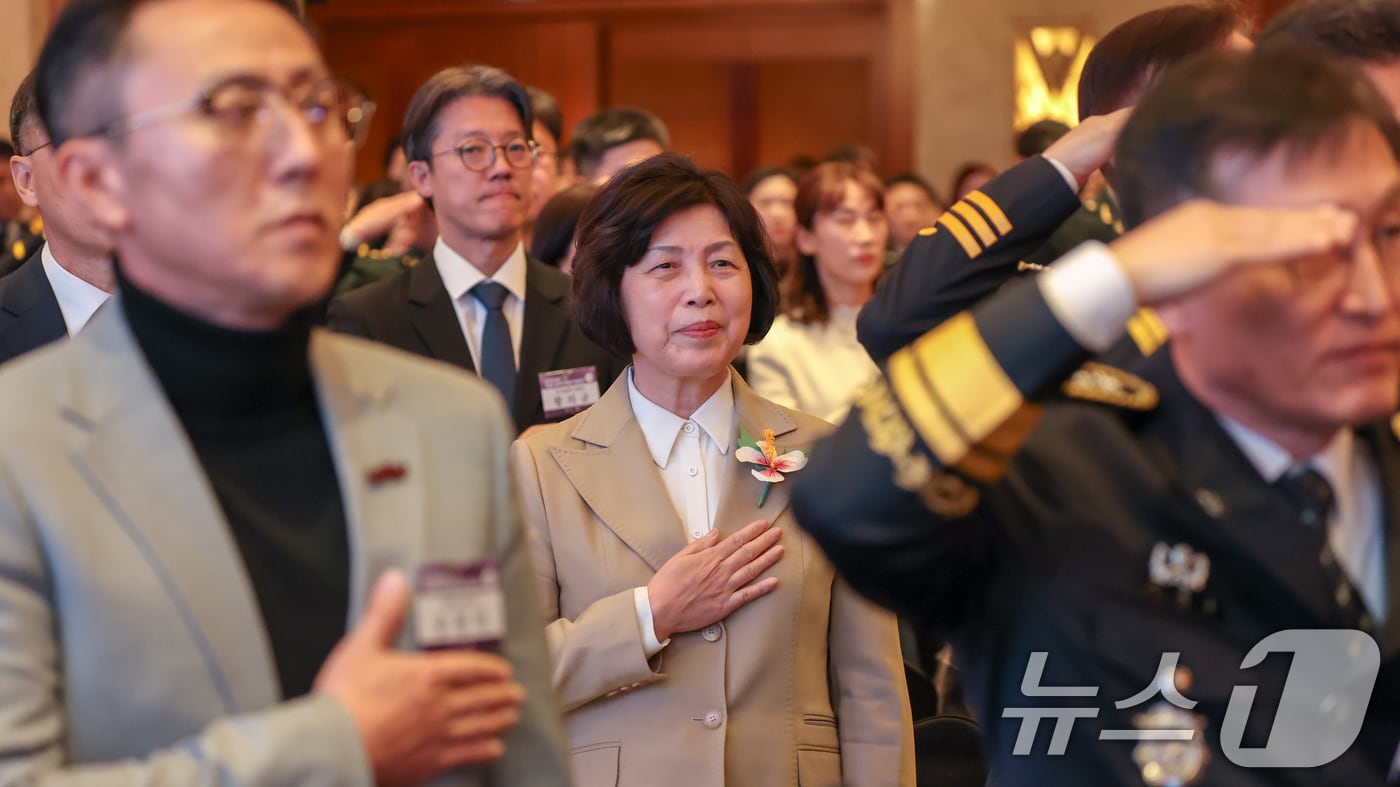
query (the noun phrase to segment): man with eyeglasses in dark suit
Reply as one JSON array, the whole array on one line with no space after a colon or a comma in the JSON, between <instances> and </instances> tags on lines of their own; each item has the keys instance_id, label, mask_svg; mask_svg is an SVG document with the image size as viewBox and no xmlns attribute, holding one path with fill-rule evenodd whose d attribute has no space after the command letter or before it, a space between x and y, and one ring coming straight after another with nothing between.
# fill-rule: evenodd
<instances>
[{"instance_id":1,"label":"man with eyeglasses in dark suit","mask_svg":"<svg viewBox=\"0 0 1400 787\"><path fill-rule=\"evenodd\" d=\"M431 77L416 93L405 115L402 137L412 184L433 208L440 235L429 259L397 275L353 291L332 302L327 319L332 329L369 338L476 372L493 385L507 402L519 430L568 417L595 401L626 365L584 337L568 308L572 282L566 274L526 256L521 232L528 215L537 147L532 138L533 112L527 89L501 69L480 65L449 68Z\"/></svg>"}]
</instances>

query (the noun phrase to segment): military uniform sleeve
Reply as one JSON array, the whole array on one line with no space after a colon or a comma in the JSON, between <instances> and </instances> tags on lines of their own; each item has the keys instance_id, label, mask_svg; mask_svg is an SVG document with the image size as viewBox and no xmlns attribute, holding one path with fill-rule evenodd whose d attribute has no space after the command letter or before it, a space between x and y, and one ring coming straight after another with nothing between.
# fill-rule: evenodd
<instances>
[{"instance_id":1,"label":"military uniform sleeve","mask_svg":"<svg viewBox=\"0 0 1400 787\"><path fill-rule=\"evenodd\" d=\"M857 324L860 342L878 363L936 326L982 300L1016 276L1024 257L1041 246L1056 229L1082 205L1056 165L1038 155L1010 169L979 190L970 193L912 241L900 261L883 278L873 299L863 309Z\"/></svg>"},{"instance_id":2,"label":"military uniform sleeve","mask_svg":"<svg viewBox=\"0 0 1400 787\"><path fill-rule=\"evenodd\" d=\"M1088 352L1058 317L1042 290L1043 278L1020 281L969 311L958 314L888 359L884 376L862 392L845 423L812 451L808 467L795 480L793 510L853 587L877 602L911 618L936 625L952 625L979 583L978 571L997 537L981 497L1004 477L1010 463L1038 421L1042 409L1035 401L1050 392L1078 366ZM1087 301L1072 308L1092 310L1097 305Z\"/></svg>"}]
</instances>

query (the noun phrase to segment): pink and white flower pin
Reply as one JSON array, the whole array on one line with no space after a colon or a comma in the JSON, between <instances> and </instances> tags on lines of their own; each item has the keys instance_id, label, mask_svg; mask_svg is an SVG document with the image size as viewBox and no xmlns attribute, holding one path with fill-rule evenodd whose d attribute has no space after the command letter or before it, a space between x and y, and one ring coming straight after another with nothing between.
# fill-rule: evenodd
<instances>
[{"instance_id":1,"label":"pink and white flower pin","mask_svg":"<svg viewBox=\"0 0 1400 787\"><path fill-rule=\"evenodd\" d=\"M774 430L764 429L762 442L757 441L741 427L740 432L740 445L735 454L738 461L759 465L761 469L751 469L752 476L765 483L757 506L761 508L766 500L771 484L784 481L786 473L792 473L802 469L807 463L808 459L804 452L796 450L780 454L776 444Z\"/></svg>"}]
</instances>

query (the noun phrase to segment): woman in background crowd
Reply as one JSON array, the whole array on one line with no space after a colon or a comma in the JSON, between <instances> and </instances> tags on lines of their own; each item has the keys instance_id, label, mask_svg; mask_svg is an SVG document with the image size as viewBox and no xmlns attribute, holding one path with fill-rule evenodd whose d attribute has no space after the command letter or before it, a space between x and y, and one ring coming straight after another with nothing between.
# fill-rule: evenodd
<instances>
[{"instance_id":1,"label":"woman in background crowd","mask_svg":"<svg viewBox=\"0 0 1400 787\"><path fill-rule=\"evenodd\" d=\"M796 259L795 237L797 224L794 202L797 191L797 180L790 170L774 167L762 167L749 174L744 183L744 189L751 203L762 219L763 225L773 249L774 261L780 276L786 273Z\"/></svg>"},{"instance_id":2,"label":"woman in background crowd","mask_svg":"<svg viewBox=\"0 0 1400 787\"><path fill-rule=\"evenodd\" d=\"M738 188L720 173L700 172L684 157L665 154L621 170L592 200L580 221L573 293L581 327L595 343L633 358L633 365L590 409L515 442L512 454L545 611L556 692L565 716L575 782L579 787L679 785L694 787L882 787L913 784L912 730L894 619L853 594L788 514L785 474L800 472L808 446L830 428L816 419L781 407L756 395L730 367L741 345L762 338L777 312L777 281L758 216Z\"/></svg>"},{"instance_id":3,"label":"woman in background crowd","mask_svg":"<svg viewBox=\"0 0 1400 787\"><path fill-rule=\"evenodd\" d=\"M875 175L850 163L825 162L804 176L796 198L798 261L785 280L782 312L764 341L748 351L748 381L760 396L835 423L845 415L855 391L878 371L856 336L856 317L861 307L873 296L875 283L884 269L888 224L884 213L883 186Z\"/></svg>"}]
</instances>

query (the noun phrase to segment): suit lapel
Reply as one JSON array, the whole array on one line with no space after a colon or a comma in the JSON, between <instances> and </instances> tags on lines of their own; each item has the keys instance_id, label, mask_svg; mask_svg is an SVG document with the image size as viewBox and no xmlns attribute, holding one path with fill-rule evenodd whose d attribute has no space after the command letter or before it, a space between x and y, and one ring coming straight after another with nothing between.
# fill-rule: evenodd
<instances>
[{"instance_id":1,"label":"suit lapel","mask_svg":"<svg viewBox=\"0 0 1400 787\"><path fill-rule=\"evenodd\" d=\"M430 472L416 422L406 414L386 406L395 382L390 375L363 363L355 364L338 354L330 338L319 330L312 335L311 358L318 399L345 504L351 559L350 623L358 617L370 586L385 568L411 564L409 556L428 554L421 541L425 529L424 484Z\"/></svg>"},{"instance_id":2,"label":"suit lapel","mask_svg":"<svg viewBox=\"0 0 1400 787\"><path fill-rule=\"evenodd\" d=\"M434 259L430 257L409 269L408 278L410 309L409 320L431 357L448 362L475 373L475 366L455 308L438 272Z\"/></svg>"},{"instance_id":3,"label":"suit lapel","mask_svg":"<svg viewBox=\"0 0 1400 787\"><path fill-rule=\"evenodd\" d=\"M589 446L581 449L554 447L549 451L579 494L603 523L654 571L687 544L682 524L647 447L643 433L632 412L624 374L581 418L572 436Z\"/></svg>"},{"instance_id":4,"label":"suit lapel","mask_svg":"<svg viewBox=\"0 0 1400 787\"><path fill-rule=\"evenodd\" d=\"M1155 373L1148 377L1161 390L1162 402L1146 435L1169 482L1170 517L1174 532L1169 537L1185 536L1193 548L1210 556L1213 572L1264 589L1251 595L1251 602L1264 619L1277 621L1285 629L1305 620L1320 625L1335 617L1329 601L1332 591L1325 581L1318 559L1322 545L1321 537L1306 527L1282 493L1266 482L1212 413L1193 398L1176 377L1168 353L1161 353L1149 363Z\"/></svg>"},{"instance_id":5,"label":"suit lapel","mask_svg":"<svg viewBox=\"0 0 1400 787\"><path fill-rule=\"evenodd\" d=\"M527 258L527 275L519 370L514 406L514 413L518 428L522 430L535 421L541 406L541 394L538 379L538 373L551 371L572 318L567 307L567 279L562 282L550 274L557 272L540 262Z\"/></svg>"},{"instance_id":6,"label":"suit lapel","mask_svg":"<svg viewBox=\"0 0 1400 787\"><path fill-rule=\"evenodd\" d=\"M790 502L791 478L772 484L761 508L757 505L763 494L764 482L753 476L752 471L759 466L740 462L735 457L737 440L731 444L725 465L726 470L716 517L716 526L724 528L726 536L759 518L775 523ZM807 439L800 442L784 441L784 437L792 438L797 427L781 409L755 394L736 372L731 375L733 383L737 421L748 433L761 440L765 429L773 429L780 452L811 449Z\"/></svg>"},{"instance_id":7,"label":"suit lapel","mask_svg":"<svg viewBox=\"0 0 1400 787\"><path fill-rule=\"evenodd\" d=\"M4 281L6 285L0 307L8 319L0 330L0 339L4 344L7 358L11 358L67 336L67 328L51 285L44 272L40 255L36 253Z\"/></svg>"},{"instance_id":8,"label":"suit lapel","mask_svg":"<svg viewBox=\"0 0 1400 787\"><path fill-rule=\"evenodd\" d=\"M69 421L88 431L87 441L75 452L74 460L118 525L136 542L181 609L183 622L204 651L211 676L231 714L268 707L281 699L271 647L250 582L227 523L194 450L135 343L117 305L94 314L91 329L75 339L74 373L61 404Z\"/></svg>"},{"instance_id":9,"label":"suit lapel","mask_svg":"<svg viewBox=\"0 0 1400 787\"><path fill-rule=\"evenodd\" d=\"M1387 599L1385 620L1380 635L1382 651L1388 657L1400 650L1400 484L1400 445L1396 441L1397 435L1386 425L1358 430L1358 435L1373 457L1382 489L1383 508L1382 531L1386 553L1385 564L1386 595Z\"/></svg>"}]
</instances>

